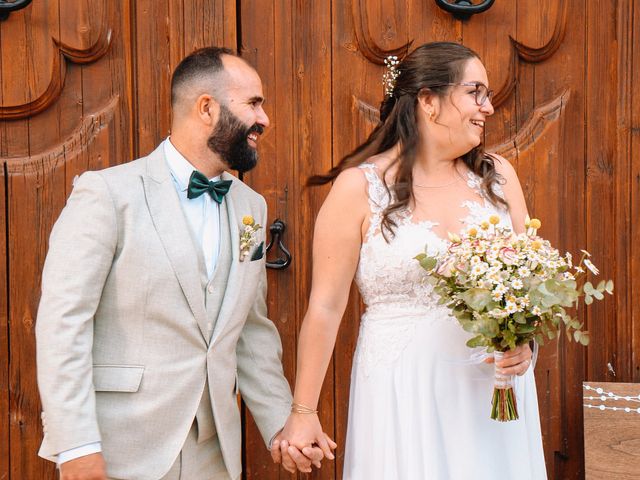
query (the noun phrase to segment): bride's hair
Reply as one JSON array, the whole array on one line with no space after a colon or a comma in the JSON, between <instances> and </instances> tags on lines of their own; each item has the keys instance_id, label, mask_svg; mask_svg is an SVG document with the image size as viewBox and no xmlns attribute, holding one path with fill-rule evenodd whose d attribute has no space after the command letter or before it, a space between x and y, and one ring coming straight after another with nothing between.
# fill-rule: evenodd
<instances>
[{"instance_id":1,"label":"bride's hair","mask_svg":"<svg viewBox=\"0 0 640 480\"><path fill-rule=\"evenodd\" d=\"M474 51L460 44L448 42L432 42L418 47L395 66L398 73L395 79L393 92L385 97L380 108L380 121L366 141L342 159L338 164L325 174L315 175L308 179L307 184L311 186L326 184L335 179L343 170L360 165L369 158L399 144L401 149L398 156L386 169L382 176L382 180L392 200L388 207L384 210L382 220L382 232L385 236L385 228L392 236L396 225L392 217L393 213L405 209L413 197L412 169L416 158L419 136L416 113L419 96L424 90L443 97L450 87L436 85L460 82L467 60L479 57ZM465 165L475 174L482 178L482 189L488 199L497 206L507 206L506 201L494 193L493 186L503 178L496 172L493 158L485 153L483 143L460 157ZM392 167L399 162L398 168L393 185L387 185L385 177L388 170Z\"/></svg>"}]
</instances>

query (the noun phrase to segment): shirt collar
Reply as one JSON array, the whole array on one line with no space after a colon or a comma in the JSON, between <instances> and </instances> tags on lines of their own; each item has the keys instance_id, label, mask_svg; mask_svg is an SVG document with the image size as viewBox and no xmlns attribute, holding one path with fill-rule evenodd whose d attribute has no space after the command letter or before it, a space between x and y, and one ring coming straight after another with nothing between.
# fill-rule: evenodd
<instances>
[{"instance_id":1,"label":"shirt collar","mask_svg":"<svg viewBox=\"0 0 640 480\"><path fill-rule=\"evenodd\" d=\"M195 168L175 147L171 142L168 136L164 143L164 153L168 166L173 177L178 186L180 191L186 191L188 187L190 177ZM220 179L220 175L209 180L215 181Z\"/></svg>"}]
</instances>

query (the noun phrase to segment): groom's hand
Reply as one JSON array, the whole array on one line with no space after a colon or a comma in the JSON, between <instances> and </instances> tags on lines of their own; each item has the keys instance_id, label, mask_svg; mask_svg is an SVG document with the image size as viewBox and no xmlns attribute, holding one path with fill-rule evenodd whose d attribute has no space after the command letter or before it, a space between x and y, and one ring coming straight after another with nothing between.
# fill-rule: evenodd
<instances>
[{"instance_id":1,"label":"groom's hand","mask_svg":"<svg viewBox=\"0 0 640 480\"><path fill-rule=\"evenodd\" d=\"M281 449L273 448L271 450L273 460L277 463L281 461L285 469L293 473L296 468L301 471L307 473L311 471L311 463L320 468L320 460L325 457L331 459L335 458L332 452L337 446L326 433L324 433L318 419L317 415L303 415L292 413L289 417L282 431L274 439L274 446L279 445Z\"/></svg>"},{"instance_id":2,"label":"groom's hand","mask_svg":"<svg viewBox=\"0 0 640 480\"><path fill-rule=\"evenodd\" d=\"M106 465L103 457L101 453L94 453L71 460L60 465L60 480L107 480L106 473Z\"/></svg>"},{"instance_id":3,"label":"groom's hand","mask_svg":"<svg viewBox=\"0 0 640 480\"><path fill-rule=\"evenodd\" d=\"M271 455L274 463L281 463L284 469L294 474L297 470L304 473L310 473L312 464L319 468L321 467L321 461L323 457L322 449L315 447L307 447L302 449L302 453L298 448L289 445L287 441L283 439L281 432L274 439L271 446Z\"/></svg>"},{"instance_id":4,"label":"groom's hand","mask_svg":"<svg viewBox=\"0 0 640 480\"><path fill-rule=\"evenodd\" d=\"M279 433L274 439L271 446L271 455L274 463L282 463L284 469L294 474L298 470L304 473L310 473L312 463L316 468L321 468L321 461L324 455L321 449L316 446L312 446L304 447L301 452L297 447L290 445L288 441L283 438L282 433ZM328 436L327 440L331 441Z\"/></svg>"}]
</instances>

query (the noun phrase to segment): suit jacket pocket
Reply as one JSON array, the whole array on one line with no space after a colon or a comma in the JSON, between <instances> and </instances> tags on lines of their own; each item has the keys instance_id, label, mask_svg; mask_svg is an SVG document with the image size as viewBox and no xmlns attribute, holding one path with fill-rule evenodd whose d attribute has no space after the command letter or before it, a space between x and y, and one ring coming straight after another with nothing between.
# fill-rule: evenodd
<instances>
[{"instance_id":1,"label":"suit jacket pocket","mask_svg":"<svg viewBox=\"0 0 640 480\"><path fill-rule=\"evenodd\" d=\"M137 392L141 382L144 370L144 366L136 365L93 365L93 382L95 391L112 392Z\"/></svg>"}]
</instances>

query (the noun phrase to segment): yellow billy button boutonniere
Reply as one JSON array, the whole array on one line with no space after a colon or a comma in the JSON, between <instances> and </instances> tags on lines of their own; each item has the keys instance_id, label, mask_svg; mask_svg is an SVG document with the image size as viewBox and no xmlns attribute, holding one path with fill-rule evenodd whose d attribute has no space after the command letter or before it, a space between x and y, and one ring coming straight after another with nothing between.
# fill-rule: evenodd
<instances>
[{"instance_id":1,"label":"yellow billy button boutonniere","mask_svg":"<svg viewBox=\"0 0 640 480\"><path fill-rule=\"evenodd\" d=\"M250 215L245 215L242 220L243 226L240 237L240 261L243 261L249 253L251 249L257 242L257 232L263 227L255 222L254 218Z\"/></svg>"}]
</instances>

